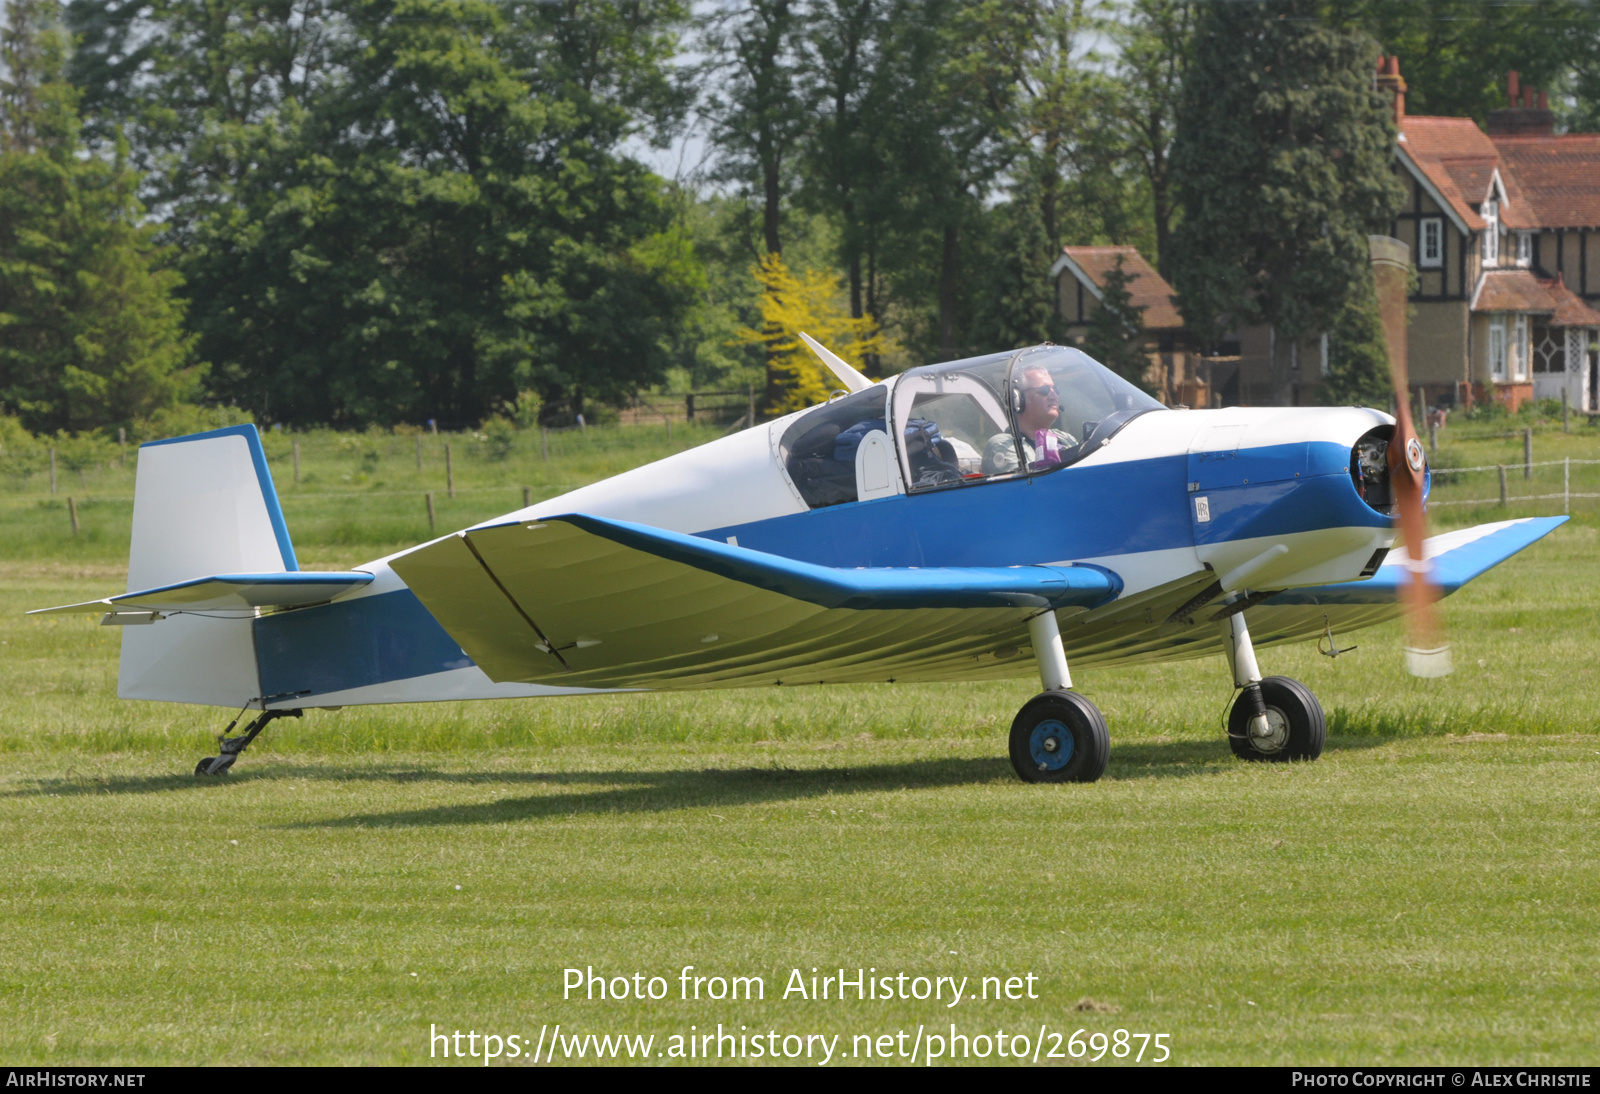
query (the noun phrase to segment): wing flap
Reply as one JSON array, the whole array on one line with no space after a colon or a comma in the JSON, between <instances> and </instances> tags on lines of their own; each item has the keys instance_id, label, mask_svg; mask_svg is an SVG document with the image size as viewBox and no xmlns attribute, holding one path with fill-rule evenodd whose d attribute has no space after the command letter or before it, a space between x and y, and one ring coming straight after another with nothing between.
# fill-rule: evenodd
<instances>
[{"instance_id":1,"label":"wing flap","mask_svg":"<svg viewBox=\"0 0 1600 1094\"><path fill-rule=\"evenodd\" d=\"M112 612L247 611L262 608L282 609L324 603L372 582L373 574L361 572L330 572L292 571L276 573L215 575L146 590L135 591L93 601L35 610L26 614L82 614Z\"/></svg>"}]
</instances>

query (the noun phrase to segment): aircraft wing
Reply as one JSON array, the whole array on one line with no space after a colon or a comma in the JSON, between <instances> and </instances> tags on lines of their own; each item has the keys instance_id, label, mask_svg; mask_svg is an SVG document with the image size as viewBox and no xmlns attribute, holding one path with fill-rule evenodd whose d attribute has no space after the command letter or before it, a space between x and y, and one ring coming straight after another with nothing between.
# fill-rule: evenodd
<instances>
[{"instance_id":1,"label":"aircraft wing","mask_svg":"<svg viewBox=\"0 0 1600 1094\"><path fill-rule=\"evenodd\" d=\"M577 514L481 528L440 540L392 560L391 565L446 630L492 679L598 687L688 687L735 683L810 683L921 677L958 664L970 674L978 660L1008 660L1027 650L1026 619L1043 609L1091 608L1115 599L1122 587L1117 575L1100 567L1071 565L982 568L844 569L825 567L638 524Z\"/></svg>"},{"instance_id":2,"label":"aircraft wing","mask_svg":"<svg viewBox=\"0 0 1600 1094\"><path fill-rule=\"evenodd\" d=\"M131 592L88 602L34 610L26 614L55 614L251 610L257 608L290 608L322 603L373 581L373 574L361 572L326 572L293 571L275 573L215 575L151 589Z\"/></svg>"},{"instance_id":3,"label":"aircraft wing","mask_svg":"<svg viewBox=\"0 0 1600 1094\"><path fill-rule=\"evenodd\" d=\"M1424 540L1424 556L1432 566L1432 577L1444 596L1457 591L1461 586L1544 537L1569 518L1565 516L1511 520L1463 528ZM1360 581L1290 590L1266 602L1270 604L1394 604L1407 575L1407 557L1403 549L1392 552L1371 578Z\"/></svg>"}]
</instances>

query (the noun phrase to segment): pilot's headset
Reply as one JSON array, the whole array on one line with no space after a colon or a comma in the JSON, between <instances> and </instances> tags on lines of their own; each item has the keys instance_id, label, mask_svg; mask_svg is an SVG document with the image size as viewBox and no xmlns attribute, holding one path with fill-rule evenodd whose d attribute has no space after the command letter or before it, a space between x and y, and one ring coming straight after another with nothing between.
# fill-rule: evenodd
<instances>
[{"instance_id":1,"label":"pilot's headset","mask_svg":"<svg viewBox=\"0 0 1600 1094\"><path fill-rule=\"evenodd\" d=\"M1051 374L1040 365L1024 366L1020 371L1014 372L1009 382L1011 405L1014 415L1021 415L1026 407L1026 395L1023 377L1031 373L1043 373L1047 376Z\"/></svg>"}]
</instances>

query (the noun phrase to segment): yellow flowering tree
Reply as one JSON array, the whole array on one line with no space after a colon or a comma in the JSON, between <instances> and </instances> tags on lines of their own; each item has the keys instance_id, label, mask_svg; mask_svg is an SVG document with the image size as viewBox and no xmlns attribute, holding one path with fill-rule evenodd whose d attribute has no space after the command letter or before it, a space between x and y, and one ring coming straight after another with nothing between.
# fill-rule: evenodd
<instances>
[{"instance_id":1,"label":"yellow flowering tree","mask_svg":"<svg viewBox=\"0 0 1600 1094\"><path fill-rule=\"evenodd\" d=\"M853 318L840 304L844 294L840 279L832 273L814 270L798 275L789 269L777 252L768 253L751 271L761 286L761 329L740 328L737 344L764 346L767 354L767 405L773 413L783 414L825 401L839 383L797 336L803 331L846 359L858 363L866 355L887 353L890 346L871 317Z\"/></svg>"}]
</instances>

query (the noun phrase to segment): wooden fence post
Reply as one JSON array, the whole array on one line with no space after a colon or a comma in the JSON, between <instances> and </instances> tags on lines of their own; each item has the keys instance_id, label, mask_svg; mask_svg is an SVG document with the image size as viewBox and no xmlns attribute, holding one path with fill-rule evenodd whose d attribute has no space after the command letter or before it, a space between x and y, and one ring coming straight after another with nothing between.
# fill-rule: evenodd
<instances>
[{"instance_id":1,"label":"wooden fence post","mask_svg":"<svg viewBox=\"0 0 1600 1094\"><path fill-rule=\"evenodd\" d=\"M1531 480L1532 451L1533 439L1531 426L1524 429L1524 480Z\"/></svg>"},{"instance_id":2,"label":"wooden fence post","mask_svg":"<svg viewBox=\"0 0 1600 1094\"><path fill-rule=\"evenodd\" d=\"M68 509L72 536L77 536L79 532L79 522L77 509L74 497L68 496Z\"/></svg>"},{"instance_id":3,"label":"wooden fence post","mask_svg":"<svg viewBox=\"0 0 1600 1094\"><path fill-rule=\"evenodd\" d=\"M1502 508L1507 505L1507 478L1505 465L1497 465L1499 488L1499 503Z\"/></svg>"},{"instance_id":4,"label":"wooden fence post","mask_svg":"<svg viewBox=\"0 0 1600 1094\"><path fill-rule=\"evenodd\" d=\"M531 488L526 485L522 487L522 500L523 508L527 508L531 506Z\"/></svg>"},{"instance_id":5,"label":"wooden fence post","mask_svg":"<svg viewBox=\"0 0 1600 1094\"><path fill-rule=\"evenodd\" d=\"M450 499L454 499L453 469L451 445L447 443L444 447L444 451L447 476L447 495Z\"/></svg>"},{"instance_id":6,"label":"wooden fence post","mask_svg":"<svg viewBox=\"0 0 1600 1094\"><path fill-rule=\"evenodd\" d=\"M1568 388L1563 387L1561 396L1562 400L1562 411L1563 433L1570 433L1570 400Z\"/></svg>"},{"instance_id":7,"label":"wooden fence post","mask_svg":"<svg viewBox=\"0 0 1600 1094\"><path fill-rule=\"evenodd\" d=\"M686 394L686 420L692 423L695 419L696 408L695 405L695 393L690 392Z\"/></svg>"},{"instance_id":8,"label":"wooden fence post","mask_svg":"<svg viewBox=\"0 0 1600 1094\"><path fill-rule=\"evenodd\" d=\"M436 518L434 496L433 492L426 492L425 499L430 535L435 534L436 530Z\"/></svg>"}]
</instances>

